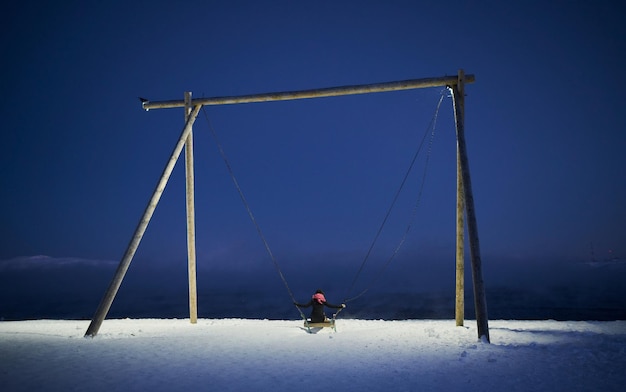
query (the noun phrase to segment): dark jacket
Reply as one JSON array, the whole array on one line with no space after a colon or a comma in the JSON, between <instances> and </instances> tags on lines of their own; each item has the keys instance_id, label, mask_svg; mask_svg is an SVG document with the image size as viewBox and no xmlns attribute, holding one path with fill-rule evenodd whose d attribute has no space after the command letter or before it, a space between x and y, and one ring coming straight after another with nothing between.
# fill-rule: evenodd
<instances>
[{"instance_id":1,"label":"dark jacket","mask_svg":"<svg viewBox=\"0 0 626 392\"><path fill-rule=\"evenodd\" d=\"M326 316L324 312L324 306L331 308L340 309L344 307L341 305L334 305L327 302L325 300L319 301L313 298L307 303L303 304L295 303L296 306L301 307L308 307L313 306L310 316L310 321L314 323L323 322L327 320Z\"/></svg>"}]
</instances>

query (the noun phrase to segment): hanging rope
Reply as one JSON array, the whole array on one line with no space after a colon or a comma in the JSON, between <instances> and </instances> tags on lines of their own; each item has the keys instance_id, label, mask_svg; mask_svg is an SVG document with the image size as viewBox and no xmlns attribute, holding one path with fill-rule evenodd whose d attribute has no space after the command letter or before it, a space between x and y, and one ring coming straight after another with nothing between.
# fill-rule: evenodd
<instances>
[{"instance_id":1,"label":"hanging rope","mask_svg":"<svg viewBox=\"0 0 626 392\"><path fill-rule=\"evenodd\" d=\"M269 244L264 235L256 219L253 214L249 204L246 199L241 188L238 183L233 171L215 131L203 106L202 109L203 113L213 137L218 147L221 156L225 164L238 193L247 211L249 216L255 227L276 270L289 294L293 304L297 302L279 265L270 248ZM295 306L298 310L302 318L306 321L306 317L299 307Z\"/></svg>"},{"instance_id":2,"label":"hanging rope","mask_svg":"<svg viewBox=\"0 0 626 392\"><path fill-rule=\"evenodd\" d=\"M440 107L444 97L445 88L441 93L441 95L432 118L409 165L404 177L382 222L368 250L360 267L354 277L343 302L345 303L355 300L365 294L377 281L397 254L404 243L413 224L423 191L424 186L435 133L436 123ZM389 258L367 287L357 295L350 298L349 295L352 291L361 274L382 231L411 172L418 156L423 147L429 132L431 136L429 141L427 154L421 182L415 205L412 210L410 220L402 237L398 244Z\"/></svg>"},{"instance_id":3,"label":"hanging rope","mask_svg":"<svg viewBox=\"0 0 626 392\"><path fill-rule=\"evenodd\" d=\"M421 140L417 150L412 159L403 179L381 224L347 292L344 303L355 300L365 294L375 283L398 253L405 241L412 226L422 195L435 132L436 122L439 110L444 96L443 91L436 107L435 112L425 133ZM389 258L376 276L366 288L356 296L349 298L349 295L352 291L361 274L384 227L403 189L419 155L423 147L429 132L431 136L428 145L428 149L425 166L416 202L412 210L411 217L404 233L398 244ZM221 156L227 168L229 174L255 228L262 241L269 256L293 303L297 302L295 297L262 231L240 187L220 142L207 114L206 110L202 107L205 119L213 137L217 145ZM306 321L306 317L299 307L296 307L302 318Z\"/></svg>"}]
</instances>

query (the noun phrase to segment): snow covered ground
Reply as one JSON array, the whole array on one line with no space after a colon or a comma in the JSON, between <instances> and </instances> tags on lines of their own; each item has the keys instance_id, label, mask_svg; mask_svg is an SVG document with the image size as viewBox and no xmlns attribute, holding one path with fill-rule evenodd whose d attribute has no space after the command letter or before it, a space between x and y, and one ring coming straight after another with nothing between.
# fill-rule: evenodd
<instances>
[{"instance_id":1,"label":"snow covered ground","mask_svg":"<svg viewBox=\"0 0 626 392\"><path fill-rule=\"evenodd\" d=\"M475 321L467 321L465 327L455 327L453 320L417 320L395 321L344 319L338 320L336 333L327 328L310 335L303 329L301 321L234 319L201 319L195 326L182 319L124 319L105 320L96 338L83 338L89 321L58 320L0 321L0 388L4 391L60 390L65 391L126 391L141 390L164 391L191 390L240 391L288 391L326 389L341 391L569 391L623 391L626 384L626 321L490 321L491 345L478 340Z\"/></svg>"}]
</instances>

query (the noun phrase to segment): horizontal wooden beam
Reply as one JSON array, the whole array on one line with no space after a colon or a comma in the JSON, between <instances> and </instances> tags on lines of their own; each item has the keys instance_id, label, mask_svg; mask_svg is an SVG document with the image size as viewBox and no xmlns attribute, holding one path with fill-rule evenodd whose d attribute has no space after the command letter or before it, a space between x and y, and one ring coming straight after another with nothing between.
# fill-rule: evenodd
<instances>
[{"instance_id":1,"label":"horizontal wooden beam","mask_svg":"<svg viewBox=\"0 0 626 392\"><path fill-rule=\"evenodd\" d=\"M455 86L458 82L458 75L433 78L428 78L362 85L357 85L295 91L267 93L239 96L204 98L197 98L192 100L191 106L202 105L218 105L248 103L290 100L336 96L372 93L425 88L441 86ZM142 106L145 110L167 108L185 107L185 100L171 100L167 101L146 101L142 102ZM474 75L465 75L464 83L474 83Z\"/></svg>"}]
</instances>

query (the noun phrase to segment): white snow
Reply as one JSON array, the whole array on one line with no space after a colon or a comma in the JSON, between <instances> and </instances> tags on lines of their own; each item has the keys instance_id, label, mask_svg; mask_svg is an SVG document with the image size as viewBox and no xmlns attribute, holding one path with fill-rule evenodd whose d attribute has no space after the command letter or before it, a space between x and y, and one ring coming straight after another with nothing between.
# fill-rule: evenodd
<instances>
[{"instance_id":1,"label":"white snow","mask_svg":"<svg viewBox=\"0 0 626 392\"><path fill-rule=\"evenodd\" d=\"M96 338L83 338L90 321L56 320L9 321L0 322L0 388L4 391L129 391L140 390L161 391L196 390L233 391L294 391L298 390L369 391L617 391L622 391L626 382L626 321L587 322L527 321L490 320L491 345L478 339L475 321L466 321L466 327L456 327L453 320L417 320L395 321L346 319L337 321L337 333L327 328L310 335L301 327L303 322L241 319L201 319L194 325L183 319L126 319L105 320Z\"/></svg>"}]
</instances>

